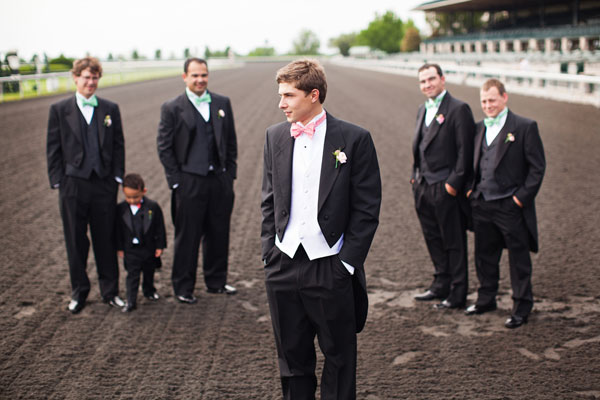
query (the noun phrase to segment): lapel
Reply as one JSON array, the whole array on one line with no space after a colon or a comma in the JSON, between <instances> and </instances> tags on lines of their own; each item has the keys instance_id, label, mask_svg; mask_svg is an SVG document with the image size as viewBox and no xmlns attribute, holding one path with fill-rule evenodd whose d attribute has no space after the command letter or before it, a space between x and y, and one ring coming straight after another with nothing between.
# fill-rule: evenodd
<instances>
[{"instance_id":1,"label":"lapel","mask_svg":"<svg viewBox=\"0 0 600 400\"><path fill-rule=\"evenodd\" d=\"M218 100L214 98L214 94L212 94L212 100L210 104L210 119L212 119L212 124L214 132L215 137L215 141L218 149L220 147L223 128L223 118L220 117L219 113L220 105Z\"/></svg>"},{"instance_id":2,"label":"lapel","mask_svg":"<svg viewBox=\"0 0 600 400\"><path fill-rule=\"evenodd\" d=\"M473 160L474 171L478 171L479 169L479 162L481 154L481 149L486 130L485 124L481 123L481 126L476 133L475 139L474 142L474 162Z\"/></svg>"},{"instance_id":3,"label":"lapel","mask_svg":"<svg viewBox=\"0 0 600 400\"><path fill-rule=\"evenodd\" d=\"M274 178L274 182L273 189L278 192L276 198L281 198L283 207L289 211L291 203L292 164L293 158L294 138L289 134L291 124L286 123L281 125L280 130L276 136L276 141L274 144L274 163L272 171Z\"/></svg>"},{"instance_id":4,"label":"lapel","mask_svg":"<svg viewBox=\"0 0 600 400\"><path fill-rule=\"evenodd\" d=\"M196 131L196 113L199 113L195 107L188 98L185 92L180 96L180 102L181 118L189 129L190 135L191 133L191 138L195 137Z\"/></svg>"},{"instance_id":5,"label":"lapel","mask_svg":"<svg viewBox=\"0 0 600 400\"><path fill-rule=\"evenodd\" d=\"M93 118L95 118L97 123L98 129L98 136L100 150L103 146L105 136L106 128L104 122L105 115L109 115L107 111L106 103L98 97L98 106L94 110Z\"/></svg>"},{"instance_id":6,"label":"lapel","mask_svg":"<svg viewBox=\"0 0 600 400\"><path fill-rule=\"evenodd\" d=\"M499 142L497 145L499 146L494 165L494 168L497 168L507 151L512 144L512 142L507 142L506 139L509 133L513 133L516 129L514 116L509 109L505 123L498 135Z\"/></svg>"},{"instance_id":7,"label":"lapel","mask_svg":"<svg viewBox=\"0 0 600 400\"><path fill-rule=\"evenodd\" d=\"M79 142L83 144L81 134L82 136L80 117L81 112L78 107L75 95L70 100L66 109L66 113L65 118L71 130Z\"/></svg>"},{"instance_id":8,"label":"lapel","mask_svg":"<svg viewBox=\"0 0 600 400\"><path fill-rule=\"evenodd\" d=\"M141 209L137 211L139 212L137 213L142 212L143 230L143 234L147 234L146 233L150 227L152 220L152 209L147 205L147 201L144 197L141 207Z\"/></svg>"},{"instance_id":9,"label":"lapel","mask_svg":"<svg viewBox=\"0 0 600 400\"><path fill-rule=\"evenodd\" d=\"M417 118L417 121L415 129L414 137L413 142L413 154L418 154L418 147L420 140L419 135L420 137L421 129L424 120L426 108L423 104L419 107Z\"/></svg>"},{"instance_id":10,"label":"lapel","mask_svg":"<svg viewBox=\"0 0 600 400\"><path fill-rule=\"evenodd\" d=\"M134 231L132 224L132 219L131 221L132 216L129 204L126 204L121 214L121 217L123 221L130 231L133 233Z\"/></svg>"},{"instance_id":11,"label":"lapel","mask_svg":"<svg viewBox=\"0 0 600 400\"><path fill-rule=\"evenodd\" d=\"M332 116L327 111L326 128L326 133L323 151L319 189L318 208L318 212L320 211L332 188L336 179L343 167L340 163L335 169L336 164L336 160L333 154L336 150L343 150L345 146L345 142L343 136L338 120Z\"/></svg>"},{"instance_id":12,"label":"lapel","mask_svg":"<svg viewBox=\"0 0 600 400\"><path fill-rule=\"evenodd\" d=\"M425 150L438 134L442 124L439 124L436 117L439 115L447 116L447 112L448 110L451 97L447 91L437 111L436 116L432 121L429 127L430 131L428 135L421 140L425 141L424 143Z\"/></svg>"}]
</instances>

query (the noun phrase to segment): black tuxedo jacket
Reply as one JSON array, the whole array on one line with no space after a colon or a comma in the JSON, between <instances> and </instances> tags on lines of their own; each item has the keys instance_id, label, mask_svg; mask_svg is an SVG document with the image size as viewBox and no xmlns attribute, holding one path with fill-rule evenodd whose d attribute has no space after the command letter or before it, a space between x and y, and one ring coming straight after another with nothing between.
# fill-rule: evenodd
<instances>
[{"instance_id":1,"label":"black tuxedo jacket","mask_svg":"<svg viewBox=\"0 0 600 400\"><path fill-rule=\"evenodd\" d=\"M190 146L196 134L196 120L197 110L185 93L163 104L161 108L161 118L158 131L157 144L159 157L164 167L168 183L171 188L180 181L179 175L181 171L181 165L186 163ZM213 126L218 155L221 166L226 168L227 172L235 179L237 172L237 141L232 109L229 98L210 92L212 101L210 105L210 120Z\"/></svg>"},{"instance_id":2,"label":"black tuxedo jacket","mask_svg":"<svg viewBox=\"0 0 600 400\"><path fill-rule=\"evenodd\" d=\"M438 109L436 116L429 127L433 131L423 140L428 140L424 152L427 164L432 172L445 168L450 169L450 174L446 182L459 192L463 191L472 171L473 141L475 130L475 124L470 107L465 103L453 97L447 91ZM418 110L413 146L413 157L414 161L411 179L416 179L416 171L419 166L420 160L419 146L421 139L420 135L421 127L424 122L426 111L423 103Z\"/></svg>"},{"instance_id":3,"label":"black tuxedo jacket","mask_svg":"<svg viewBox=\"0 0 600 400\"><path fill-rule=\"evenodd\" d=\"M504 126L498 135L498 151L494 166L494 176L501 189L517 186L518 190L513 194L520 200L523 205L524 218L530 235L530 251L538 252L538 238L536 214L534 200L541 186L546 167L544 151L537 124L535 121L516 115L509 110ZM473 190L478 178L482 143L485 137L486 128L482 120L476 126L474 161L473 167L474 171L473 179L469 186ZM515 141L509 140L509 134Z\"/></svg>"},{"instance_id":4,"label":"black tuxedo jacket","mask_svg":"<svg viewBox=\"0 0 600 400\"><path fill-rule=\"evenodd\" d=\"M53 104L50 108L47 132L47 158L49 179L51 187L55 187L63 178L67 164L79 169L85 156L81 128L80 111L76 102L77 97L73 96ZM125 159L125 147L120 112L118 105L102 98L98 97L98 105L95 109L93 116L96 120L98 125L100 156L104 165L109 167L111 177L123 178ZM111 124L105 122L108 115Z\"/></svg>"},{"instance_id":5,"label":"black tuxedo jacket","mask_svg":"<svg viewBox=\"0 0 600 400\"><path fill-rule=\"evenodd\" d=\"M329 245L333 246L344 234L344 242L339 254L340 259L355 267L355 306L357 317L357 331L361 331L366 320L368 304L364 264L377 227L381 200L381 184L379 167L375 147L369 132L360 127L338 119L327 113L327 125L323 153L319 186L318 207L318 223ZM261 234L263 259L268 262L275 244L275 234L282 240L289 220L291 203L293 149L295 140L290 134L290 123L284 122L267 128L264 152L264 168L262 188L262 227ZM336 160L333 154L337 150L343 151L347 157L347 163L336 166Z\"/></svg>"},{"instance_id":6,"label":"black tuxedo jacket","mask_svg":"<svg viewBox=\"0 0 600 400\"><path fill-rule=\"evenodd\" d=\"M116 232L117 250L125 251L125 257L132 253L138 257L149 257L154 254L156 249L162 249L166 248L166 234L163 215L161 208L155 201L144 197L141 208L137 214L142 213L142 225L143 234L142 239L143 246L135 246L132 241L136 235L135 234L132 223L132 216L129 204L125 200L117 205L116 220Z\"/></svg>"}]
</instances>

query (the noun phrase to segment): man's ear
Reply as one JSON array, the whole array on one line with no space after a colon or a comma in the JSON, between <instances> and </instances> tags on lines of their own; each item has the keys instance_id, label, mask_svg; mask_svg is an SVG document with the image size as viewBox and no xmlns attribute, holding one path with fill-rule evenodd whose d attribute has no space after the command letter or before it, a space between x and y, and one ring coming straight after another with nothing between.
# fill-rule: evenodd
<instances>
[{"instance_id":1,"label":"man's ear","mask_svg":"<svg viewBox=\"0 0 600 400\"><path fill-rule=\"evenodd\" d=\"M318 89L313 89L311 92L311 102L314 103L319 101L319 99L320 93Z\"/></svg>"}]
</instances>

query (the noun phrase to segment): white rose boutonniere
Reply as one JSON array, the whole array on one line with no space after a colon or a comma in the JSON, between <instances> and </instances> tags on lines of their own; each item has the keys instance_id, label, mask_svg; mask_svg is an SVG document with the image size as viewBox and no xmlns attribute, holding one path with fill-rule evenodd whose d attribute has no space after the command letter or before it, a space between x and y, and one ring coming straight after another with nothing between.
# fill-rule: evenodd
<instances>
[{"instance_id":1,"label":"white rose boutonniere","mask_svg":"<svg viewBox=\"0 0 600 400\"><path fill-rule=\"evenodd\" d=\"M512 142L516 141L515 140L515 136L511 133L509 132L507 135L506 140L505 138L505 143Z\"/></svg>"},{"instance_id":2,"label":"white rose boutonniere","mask_svg":"<svg viewBox=\"0 0 600 400\"><path fill-rule=\"evenodd\" d=\"M340 150L342 149L339 149L332 153L335 157L336 161L335 168L338 168L338 163L341 164L345 164L347 161L347 157L345 153Z\"/></svg>"},{"instance_id":3,"label":"white rose boutonniere","mask_svg":"<svg viewBox=\"0 0 600 400\"><path fill-rule=\"evenodd\" d=\"M104 126L106 127L110 127L112 124L111 116L110 115L106 115L104 119Z\"/></svg>"},{"instance_id":4,"label":"white rose boutonniere","mask_svg":"<svg viewBox=\"0 0 600 400\"><path fill-rule=\"evenodd\" d=\"M218 117L220 118L224 118L225 116L225 112L221 109L219 109L218 112Z\"/></svg>"}]
</instances>

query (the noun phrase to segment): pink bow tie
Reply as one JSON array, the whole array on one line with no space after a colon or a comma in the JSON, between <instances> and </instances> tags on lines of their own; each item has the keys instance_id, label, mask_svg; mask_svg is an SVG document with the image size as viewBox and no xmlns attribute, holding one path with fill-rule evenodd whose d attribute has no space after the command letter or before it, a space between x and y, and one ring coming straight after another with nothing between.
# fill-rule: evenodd
<instances>
[{"instance_id":1,"label":"pink bow tie","mask_svg":"<svg viewBox=\"0 0 600 400\"><path fill-rule=\"evenodd\" d=\"M302 126L296 123L292 123L290 130L291 136L296 139L304 133L308 136L311 140L315 132L316 127L318 127L326 118L326 113L318 120L310 123L305 126Z\"/></svg>"}]
</instances>

